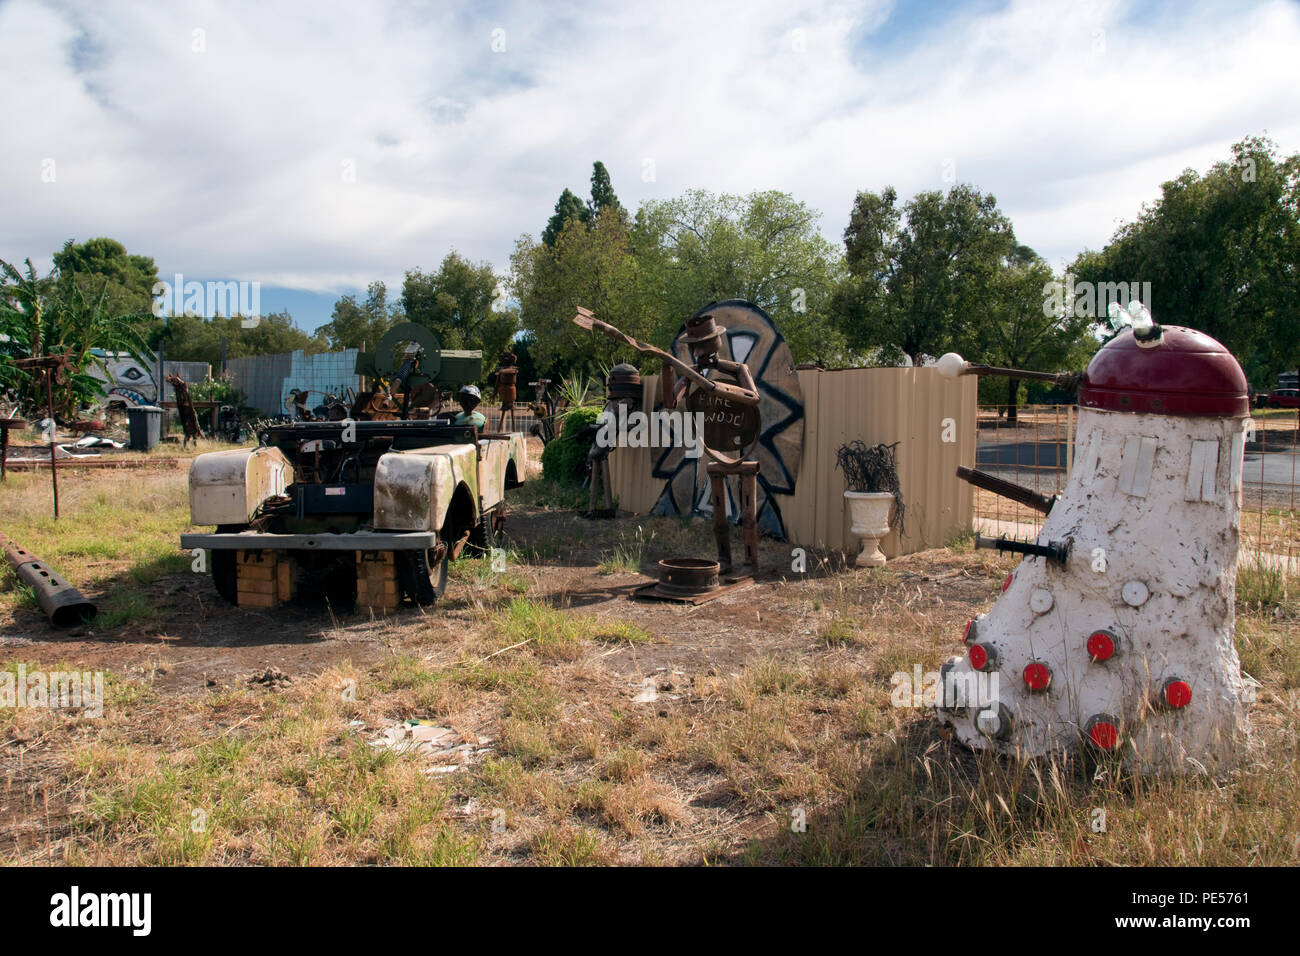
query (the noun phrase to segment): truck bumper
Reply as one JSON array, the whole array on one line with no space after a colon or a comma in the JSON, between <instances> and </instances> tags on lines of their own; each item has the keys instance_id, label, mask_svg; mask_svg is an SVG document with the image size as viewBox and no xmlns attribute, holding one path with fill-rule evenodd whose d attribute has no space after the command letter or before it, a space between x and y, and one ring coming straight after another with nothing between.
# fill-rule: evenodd
<instances>
[{"instance_id":1,"label":"truck bumper","mask_svg":"<svg viewBox=\"0 0 1300 956\"><path fill-rule=\"evenodd\" d=\"M436 532L375 532L363 531L340 534L273 534L248 531L231 533L189 533L180 535L182 549L243 550L315 550L370 551L424 550L435 548L438 540Z\"/></svg>"}]
</instances>

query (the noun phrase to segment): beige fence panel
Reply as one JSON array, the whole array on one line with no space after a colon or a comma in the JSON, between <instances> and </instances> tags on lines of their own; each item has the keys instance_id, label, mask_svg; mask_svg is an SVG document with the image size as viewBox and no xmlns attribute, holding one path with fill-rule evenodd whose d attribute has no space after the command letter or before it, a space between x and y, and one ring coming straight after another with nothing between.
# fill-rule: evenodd
<instances>
[{"instance_id":1,"label":"beige fence panel","mask_svg":"<svg viewBox=\"0 0 1300 956\"><path fill-rule=\"evenodd\" d=\"M977 386L974 377L946 380L933 369L870 368L836 371L800 370L798 374L805 405L803 458L794 496L773 496L782 513L791 544L856 552L859 544L849 530L843 474L835 467L835 453L840 444L859 439L870 445L900 441L897 451L901 488L906 506L906 536L900 541L896 529L880 544L888 557L945 545L955 535L970 529L973 516L972 488L954 476L957 465L974 463ZM651 508L662 490L663 480L649 478L655 449L619 449L610 456L614 492L622 509L644 513ZM651 409L658 393L657 376L645 377L643 408Z\"/></svg>"}]
</instances>

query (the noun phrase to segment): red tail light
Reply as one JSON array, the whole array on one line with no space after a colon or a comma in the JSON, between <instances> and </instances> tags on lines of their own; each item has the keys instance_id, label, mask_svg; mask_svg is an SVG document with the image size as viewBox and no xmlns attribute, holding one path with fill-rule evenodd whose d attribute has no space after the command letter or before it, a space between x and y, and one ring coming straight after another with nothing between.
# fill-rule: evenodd
<instances>
[{"instance_id":1,"label":"red tail light","mask_svg":"<svg viewBox=\"0 0 1300 956\"><path fill-rule=\"evenodd\" d=\"M1098 714L1089 719L1085 726L1084 730L1090 742L1099 749L1107 751L1115 749L1118 745L1120 740L1119 721L1113 716L1106 714Z\"/></svg>"},{"instance_id":2,"label":"red tail light","mask_svg":"<svg viewBox=\"0 0 1300 956\"><path fill-rule=\"evenodd\" d=\"M1087 650L1094 662L1104 661L1114 657L1118 649L1118 642L1114 633L1105 629L1101 629L1092 633L1088 638L1086 644Z\"/></svg>"},{"instance_id":3,"label":"red tail light","mask_svg":"<svg viewBox=\"0 0 1300 956\"><path fill-rule=\"evenodd\" d=\"M974 669L980 671L995 669L998 663L997 651L991 644L977 643L970 646L968 653L969 661Z\"/></svg>"},{"instance_id":4,"label":"red tail light","mask_svg":"<svg viewBox=\"0 0 1300 956\"><path fill-rule=\"evenodd\" d=\"M1188 682L1178 678L1171 678L1166 680L1162 688L1162 700L1169 708L1180 709L1185 708L1191 702L1192 690Z\"/></svg>"},{"instance_id":5,"label":"red tail light","mask_svg":"<svg viewBox=\"0 0 1300 956\"><path fill-rule=\"evenodd\" d=\"M1032 691L1045 691L1050 687L1052 676L1050 668L1044 663L1040 661L1032 661L1024 668L1022 676L1027 688Z\"/></svg>"}]
</instances>

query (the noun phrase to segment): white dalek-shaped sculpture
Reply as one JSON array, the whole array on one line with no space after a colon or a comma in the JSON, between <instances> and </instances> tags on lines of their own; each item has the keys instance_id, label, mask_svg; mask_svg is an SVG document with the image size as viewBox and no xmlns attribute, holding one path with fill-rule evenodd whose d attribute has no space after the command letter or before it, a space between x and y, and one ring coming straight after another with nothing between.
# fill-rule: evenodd
<instances>
[{"instance_id":1,"label":"white dalek-shaped sculpture","mask_svg":"<svg viewBox=\"0 0 1300 956\"><path fill-rule=\"evenodd\" d=\"M1109 754L1139 773L1220 771L1235 765L1246 739L1242 676L1234 639L1234 602L1239 543L1244 442L1249 413L1247 382L1237 360L1217 341L1192 329L1155 325L1139 302L1124 310L1111 307L1112 324L1127 327L1096 353L1079 385L1074 464L1063 493L1049 499L981 472L959 469L960 477L1048 512L1036 541L980 541L981 545L1025 554L991 610L966 625L966 653L945 663L938 713L959 741L973 748L1029 757L1057 753ZM973 366L951 353L939 361L943 374L1008 374L1074 384L1078 377Z\"/></svg>"}]
</instances>

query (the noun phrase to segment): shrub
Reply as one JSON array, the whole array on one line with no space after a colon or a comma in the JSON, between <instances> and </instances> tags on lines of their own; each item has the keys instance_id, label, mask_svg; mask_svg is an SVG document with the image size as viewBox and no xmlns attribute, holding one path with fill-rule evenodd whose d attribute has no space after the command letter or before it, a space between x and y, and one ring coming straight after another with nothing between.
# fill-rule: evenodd
<instances>
[{"instance_id":1,"label":"shrub","mask_svg":"<svg viewBox=\"0 0 1300 956\"><path fill-rule=\"evenodd\" d=\"M574 410L565 417L561 437L548 443L542 453L543 479L559 484L580 485L583 479L586 457L591 445L590 441L578 437L583 430L593 425L600 412L600 407L585 407Z\"/></svg>"}]
</instances>

